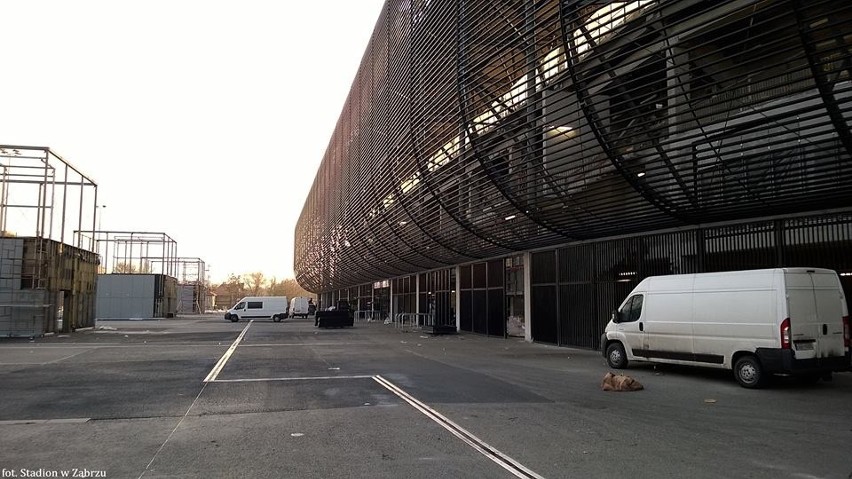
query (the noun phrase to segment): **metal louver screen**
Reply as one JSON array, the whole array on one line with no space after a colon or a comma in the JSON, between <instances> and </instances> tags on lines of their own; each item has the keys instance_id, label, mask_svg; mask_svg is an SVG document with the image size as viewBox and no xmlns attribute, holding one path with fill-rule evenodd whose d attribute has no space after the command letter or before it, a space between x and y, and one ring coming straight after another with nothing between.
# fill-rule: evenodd
<instances>
[{"instance_id":1,"label":"metal louver screen","mask_svg":"<svg viewBox=\"0 0 852 479\"><path fill-rule=\"evenodd\" d=\"M311 291L327 291L501 255L584 240L705 223L852 206L852 85L849 66L852 55L852 1L705 2L653 0L606 2L563 0L389 0L374 30L296 228L295 270L298 282ZM752 236L770 249L773 240ZM724 268L725 257L707 258Z\"/></svg>"}]
</instances>

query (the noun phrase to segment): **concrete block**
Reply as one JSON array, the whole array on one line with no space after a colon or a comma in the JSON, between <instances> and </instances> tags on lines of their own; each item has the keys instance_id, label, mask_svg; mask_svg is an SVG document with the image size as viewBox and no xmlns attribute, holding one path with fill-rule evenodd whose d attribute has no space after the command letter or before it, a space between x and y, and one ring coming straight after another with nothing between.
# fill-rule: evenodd
<instances>
[{"instance_id":1,"label":"concrete block","mask_svg":"<svg viewBox=\"0 0 852 479\"><path fill-rule=\"evenodd\" d=\"M14 265L10 262L2 262L0 265L0 277L8 278L13 276L15 271Z\"/></svg>"}]
</instances>

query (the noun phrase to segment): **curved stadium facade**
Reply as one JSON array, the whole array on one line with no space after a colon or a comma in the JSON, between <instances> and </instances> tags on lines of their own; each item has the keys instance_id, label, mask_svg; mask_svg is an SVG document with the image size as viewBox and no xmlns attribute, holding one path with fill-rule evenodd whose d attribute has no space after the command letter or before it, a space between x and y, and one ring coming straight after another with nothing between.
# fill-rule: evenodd
<instances>
[{"instance_id":1,"label":"curved stadium facade","mask_svg":"<svg viewBox=\"0 0 852 479\"><path fill-rule=\"evenodd\" d=\"M296 227L295 272L300 285L321 294L322 306L347 298L357 310L382 310L381 314L422 313L437 323L492 336L519 335L537 341L595 348L608 315L640 279L650 275L790 266L828 267L838 271L848 294L852 277L852 3L845 1L581 1L387 0Z\"/></svg>"}]
</instances>

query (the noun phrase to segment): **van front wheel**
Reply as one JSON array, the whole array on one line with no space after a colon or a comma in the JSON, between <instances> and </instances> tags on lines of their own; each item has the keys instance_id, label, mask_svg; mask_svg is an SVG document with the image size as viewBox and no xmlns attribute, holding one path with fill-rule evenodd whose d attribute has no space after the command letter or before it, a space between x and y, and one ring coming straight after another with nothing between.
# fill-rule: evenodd
<instances>
[{"instance_id":1,"label":"van front wheel","mask_svg":"<svg viewBox=\"0 0 852 479\"><path fill-rule=\"evenodd\" d=\"M742 387L749 388L759 388L764 384L765 379L760 362L756 357L748 355L739 358L734 365L734 374L736 379Z\"/></svg>"},{"instance_id":2,"label":"van front wheel","mask_svg":"<svg viewBox=\"0 0 852 479\"><path fill-rule=\"evenodd\" d=\"M613 342L607 346L606 354L608 365L615 369L623 369L627 367L628 361L625 350L621 343L617 342Z\"/></svg>"}]
</instances>

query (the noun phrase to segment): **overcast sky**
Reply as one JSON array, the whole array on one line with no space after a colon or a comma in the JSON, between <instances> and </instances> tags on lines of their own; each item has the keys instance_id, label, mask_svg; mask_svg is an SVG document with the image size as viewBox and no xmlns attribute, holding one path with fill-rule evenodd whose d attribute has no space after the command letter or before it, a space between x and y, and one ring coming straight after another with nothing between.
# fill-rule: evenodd
<instances>
[{"instance_id":1,"label":"overcast sky","mask_svg":"<svg viewBox=\"0 0 852 479\"><path fill-rule=\"evenodd\" d=\"M279 279L293 276L293 230L382 7L384 0L277 1L155 0L136 1L0 0L0 144L47 146L98 183L98 203L104 206L100 229L164 232L176 241L179 257L199 257L208 264L213 282L223 281L228 275L259 271Z\"/></svg>"}]
</instances>

